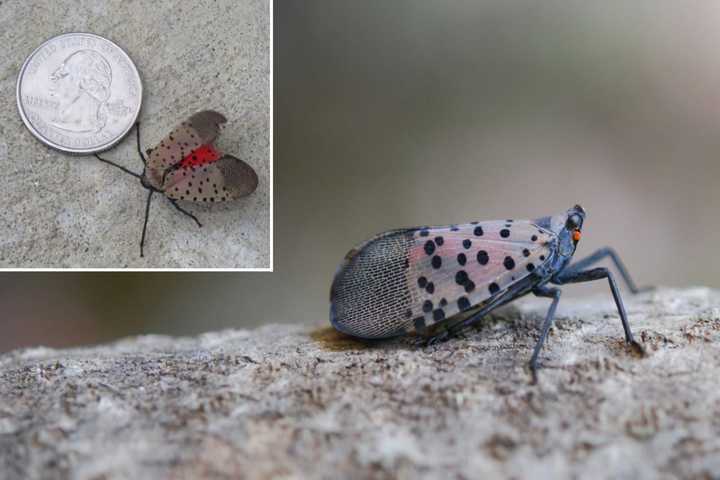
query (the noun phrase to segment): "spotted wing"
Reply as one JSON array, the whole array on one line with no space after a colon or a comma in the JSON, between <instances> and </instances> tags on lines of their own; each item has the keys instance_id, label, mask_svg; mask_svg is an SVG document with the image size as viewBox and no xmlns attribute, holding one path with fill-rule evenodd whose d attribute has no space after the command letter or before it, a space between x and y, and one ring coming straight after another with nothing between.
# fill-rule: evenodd
<instances>
[{"instance_id":1,"label":"spotted wing","mask_svg":"<svg viewBox=\"0 0 720 480\"><path fill-rule=\"evenodd\" d=\"M154 185L158 187L162 185L163 176L168 169L178 164L192 159L193 154L203 153L211 161L221 157L212 147L212 144L219 134L220 126L228 121L223 115L214 111L207 110L196 113L183 122L174 129L154 148L148 152L148 162L147 167L149 176Z\"/></svg>"},{"instance_id":2,"label":"spotted wing","mask_svg":"<svg viewBox=\"0 0 720 480\"><path fill-rule=\"evenodd\" d=\"M553 234L527 221L493 221L459 226L417 230L413 235L413 245L409 253L408 286L411 292L412 301L406 315L420 325L431 325L488 300L529 275L550 257Z\"/></svg>"},{"instance_id":3,"label":"spotted wing","mask_svg":"<svg viewBox=\"0 0 720 480\"><path fill-rule=\"evenodd\" d=\"M203 165L190 165L172 170L166 177L163 187L164 194L173 199L198 202L219 202L233 200L253 193L258 186L258 177L254 169L245 162L230 155L226 155L215 162Z\"/></svg>"},{"instance_id":4,"label":"spotted wing","mask_svg":"<svg viewBox=\"0 0 720 480\"><path fill-rule=\"evenodd\" d=\"M331 293L331 321L340 331L366 338L382 338L422 329L473 307L501 293L511 285L530 275L537 267L550 259L554 234L528 221L492 221L452 226L418 228L395 231L380 235L350 252L335 277Z\"/></svg>"}]
</instances>

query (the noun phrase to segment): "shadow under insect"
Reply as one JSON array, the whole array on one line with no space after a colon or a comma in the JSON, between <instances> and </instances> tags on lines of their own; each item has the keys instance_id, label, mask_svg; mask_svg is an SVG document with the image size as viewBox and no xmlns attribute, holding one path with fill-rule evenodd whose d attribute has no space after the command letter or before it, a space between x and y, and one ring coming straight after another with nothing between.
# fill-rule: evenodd
<instances>
[{"instance_id":1,"label":"shadow under insect","mask_svg":"<svg viewBox=\"0 0 720 480\"><path fill-rule=\"evenodd\" d=\"M375 347L382 343L386 344L394 340L383 340L361 339L341 332L328 325L324 327L320 327L310 332L310 337L314 340L319 343L322 348L331 351L341 351L367 349Z\"/></svg>"},{"instance_id":2,"label":"shadow under insect","mask_svg":"<svg viewBox=\"0 0 720 480\"><path fill-rule=\"evenodd\" d=\"M392 348L408 350L413 350L430 346L431 340L446 331L455 323L462 322L475 314L478 310L471 310L454 316L453 322L440 323L428 328L424 332L417 331L411 332L407 335L388 338L367 339L358 337L339 331L331 326L319 327L310 332L309 336L324 349L330 351L341 351ZM522 323L522 314L514 306L510 305L494 311L458 334L458 336L467 335L485 330L502 323L506 325L499 334L503 336L509 333L518 333L527 329L536 329L538 323L534 321L525 328L518 328Z\"/></svg>"}]
</instances>

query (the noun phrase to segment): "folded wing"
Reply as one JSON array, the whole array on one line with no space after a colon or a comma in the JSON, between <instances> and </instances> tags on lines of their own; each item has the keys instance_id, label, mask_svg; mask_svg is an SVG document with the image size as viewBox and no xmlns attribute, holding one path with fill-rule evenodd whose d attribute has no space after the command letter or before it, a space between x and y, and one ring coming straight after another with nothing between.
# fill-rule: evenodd
<instances>
[{"instance_id":1,"label":"folded wing","mask_svg":"<svg viewBox=\"0 0 720 480\"><path fill-rule=\"evenodd\" d=\"M529 221L495 221L436 227L426 227L398 230L379 235L351 251L336 274L331 291L331 315L333 324L341 331L364 338L383 338L421 329L457 314L500 294L512 284L530 275L537 267L550 260L551 244L554 235Z\"/></svg>"}]
</instances>

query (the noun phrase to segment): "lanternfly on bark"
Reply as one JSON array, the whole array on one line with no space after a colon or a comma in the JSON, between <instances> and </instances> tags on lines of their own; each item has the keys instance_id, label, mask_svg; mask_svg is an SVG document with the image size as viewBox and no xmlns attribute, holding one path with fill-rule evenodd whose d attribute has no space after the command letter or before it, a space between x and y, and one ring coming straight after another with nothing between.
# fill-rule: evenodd
<instances>
[{"instance_id":1,"label":"lanternfly on bark","mask_svg":"<svg viewBox=\"0 0 720 480\"><path fill-rule=\"evenodd\" d=\"M353 336L369 339L387 338L412 333L427 335L429 344L444 340L459 332L496 308L529 293L552 300L529 364L534 380L538 366L538 357L554 318L561 294L561 289L550 286L607 279L622 323L627 343L637 349L642 350L633 337L622 300L613 275L607 268L589 268L606 257L610 258L633 293L639 292L617 254L611 248L603 248L583 260L570 263L581 236L582 227L586 214L581 206L577 205L563 213L534 220L498 220L446 226L406 228L382 233L350 251L337 271L331 289L330 321L337 330Z\"/></svg>"},{"instance_id":2,"label":"lanternfly on bark","mask_svg":"<svg viewBox=\"0 0 720 480\"><path fill-rule=\"evenodd\" d=\"M142 174L137 174L120 165L96 155L99 160L115 167L139 179L142 186L148 190L140 247L141 257L144 256L144 246L151 200L154 193L164 194L177 210L193 219L200 228L200 223L196 217L179 205L177 201L184 201L202 203L215 203L233 200L253 193L259 184L256 172L245 162L230 155L223 154L212 144L219 134L221 125L227 121L223 115L214 111L202 111L193 115L174 129L154 148L147 150L147 158L143 154L140 144L139 125L136 125L137 139L137 148L144 165Z\"/></svg>"}]
</instances>

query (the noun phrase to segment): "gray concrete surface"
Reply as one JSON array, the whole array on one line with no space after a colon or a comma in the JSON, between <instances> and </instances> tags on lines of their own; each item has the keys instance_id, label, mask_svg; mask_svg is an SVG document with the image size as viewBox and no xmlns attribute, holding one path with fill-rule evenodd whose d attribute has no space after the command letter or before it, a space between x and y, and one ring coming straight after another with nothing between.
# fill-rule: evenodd
<instances>
[{"instance_id":1,"label":"gray concrete surface","mask_svg":"<svg viewBox=\"0 0 720 480\"><path fill-rule=\"evenodd\" d=\"M666 289L626 298L631 324L645 351L643 356L625 347L619 319L608 294L561 301L556 324L543 353L538 385L530 385L525 366L549 301L541 299L524 299L498 313L464 336L433 347L417 349L412 338L367 345L339 335L324 324L314 328L273 324L253 331L223 331L190 338L146 336L94 347L60 351L39 347L0 355L0 470L6 479L27 478L125 479L130 478L592 478L719 478L720 466L720 390L717 386L720 364L720 291L702 288L679 290Z\"/></svg>"},{"instance_id":2,"label":"gray concrete surface","mask_svg":"<svg viewBox=\"0 0 720 480\"><path fill-rule=\"evenodd\" d=\"M270 18L268 0L141 1L49 0L24 2L13 0L0 2L0 139L0 192L3 201L0 212L0 267L243 267L270 268L269 79ZM259 189L251 196L226 205L187 206L205 225L200 229L161 198L154 198L149 224L145 259L138 256L146 191L132 178L89 157L73 157L50 150L35 140L21 122L15 107L15 85L17 74L26 56L48 37L70 31L86 31L105 36L122 46L134 60L144 81L144 103L140 116L144 149L153 146L180 120L201 109L211 108L225 113L229 121L218 143L219 147L247 161L259 174ZM131 135L105 156L137 171L142 170Z\"/></svg>"}]
</instances>

